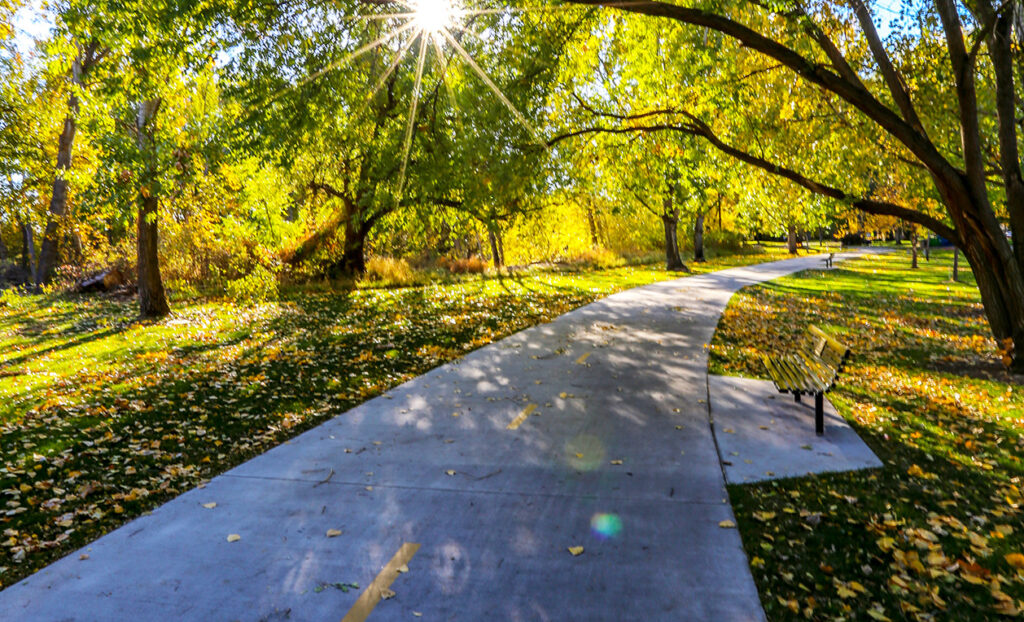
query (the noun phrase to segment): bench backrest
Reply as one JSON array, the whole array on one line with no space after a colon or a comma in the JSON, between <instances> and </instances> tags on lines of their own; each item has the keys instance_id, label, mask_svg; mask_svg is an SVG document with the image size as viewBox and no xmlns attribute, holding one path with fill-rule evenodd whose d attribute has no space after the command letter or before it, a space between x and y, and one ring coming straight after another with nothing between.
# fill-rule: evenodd
<instances>
[{"instance_id":1,"label":"bench backrest","mask_svg":"<svg viewBox=\"0 0 1024 622\"><path fill-rule=\"evenodd\" d=\"M838 373L844 365L850 354L849 348L814 325L809 325L806 334L806 349L813 354Z\"/></svg>"}]
</instances>

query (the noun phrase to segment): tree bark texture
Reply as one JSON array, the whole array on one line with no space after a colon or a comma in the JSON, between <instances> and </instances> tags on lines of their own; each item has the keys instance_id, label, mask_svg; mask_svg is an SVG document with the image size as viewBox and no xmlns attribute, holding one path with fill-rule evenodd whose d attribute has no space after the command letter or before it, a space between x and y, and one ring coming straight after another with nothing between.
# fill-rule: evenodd
<instances>
[{"instance_id":1,"label":"tree bark texture","mask_svg":"<svg viewBox=\"0 0 1024 622\"><path fill-rule=\"evenodd\" d=\"M952 272L952 281L957 282L959 281L959 260L960 252L959 248L954 248L954 252Z\"/></svg>"},{"instance_id":2,"label":"tree bark texture","mask_svg":"<svg viewBox=\"0 0 1024 622\"><path fill-rule=\"evenodd\" d=\"M787 229L787 245L789 254L795 255L798 254L797 247L797 240L796 229L794 225L790 224Z\"/></svg>"},{"instance_id":3,"label":"tree bark texture","mask_svg":"<svg viewBox=\"0 0 1024 622\"><path fill-rule=\"evenodd\" d=\"M665 238L666 268L667 271L676 271L689 272L689 270L685 265L680 256L677 233L678 223L678 216L674 214L666 214L661 217L663 222Z\"/></svg>"},{"instance_id":4,"label":"tree bark texture","mask_svg":"<svg viewBox=\"0 0 1024 622\"><path fill-rule=\"evenodd\" d=\"M911 241L912 263L911 267L914 269L918 269L918 245L919 237L916 231L911 234Z\"/></svg>"},{"instance_id":5,"label":"tree bark texture","mask_svg":"<svg viewBox=\"0 0 1024 622\"><path fill-rule=\"evenodd\" d=\"M158 232L159 191L156 185L156 161L153 122L160 106L160 100L148 100L140 104L137 111L136 126L138 134L138 145L147 163L137 199L139 207L137 225L137 279L141 317L161 317L167 315L170 311L160 273L158 247L159 243Z\"/></svg>"},{"instance_id":6,"label":"tree bark texture","mask_svg":"<svg viewBox=\"0 0 1024 622\"><path fill-rule=\"evenodd\" d=\"M704 243L704 230L705 214L700 210L695 217L693 242L694 244L694 256L693 260L696 262L705 262Z\"/></svg>"},{"instance_id":7,"label":"tree bark texture","mask_svg":"<svg viewBox=\"0 0 1024 622\"><path fill-rule=\"evenodd\" d=\"M21 224L22 242L23 246L22 251L22 268L28 276L29 279L34 272L36 264L36 257L34 245L34 241L33 228L29 222L23 221Z\"/></svg>"}]
</instances>

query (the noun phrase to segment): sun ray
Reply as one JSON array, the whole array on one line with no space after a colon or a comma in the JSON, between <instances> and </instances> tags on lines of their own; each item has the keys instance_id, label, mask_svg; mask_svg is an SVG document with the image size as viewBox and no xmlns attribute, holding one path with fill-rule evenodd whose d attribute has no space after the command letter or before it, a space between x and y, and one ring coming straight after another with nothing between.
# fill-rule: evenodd
<instances>
[{"instance_id":1,"label":"sun ray","mask_svg":"<svg viewBox=\"0 0 1024 622\"><path fill-rule=\"evenodd\" d=\"M380 91L387 79L400 63L403 59L408 51L416 41L418 37L414 36L404 43L396 54L394 59L382 76L357 110L353 114L354 117L359 117L376 94Z\"/></svg>"},{"instance_id":2,"label":"sun ray","mask_svg":"<svg viewBox=\"0 0 1024 622\"><path fill-rule=\"evenodd\" d=\"M412 144L412 138L419 98L426 53L425 33L421 32L418 35L420 42L412 99L404 141L402 165L400 170L398 188L395 200L400 203Z\"/></svg>"},{"instance_id":3,"label":"sun ray","mask_svg":"<svg viewBox=\"0 0 1024 622\"><path fill-rule=\"evenodd\" d=\"M406 24L387 34L359 48L346 56L331 63L294 84L281 89L268 98L264 103L270 103L288 91L297 89L315 80L329 72L342 66L364 54L390 41L401 34L411 29L416 25L411 21Z\"/></svg>"},{"instance_id":4,"label":"sun ray","mask_svg":"<svg viewBox=\"0 0 1024 622\"><path fill-rule=\"evenodd\" d=\"M437 57L440 73L455 116L456 124L457 129L461 129L461 117L457 106L455 106L455 93L447 77L449 62L445 57L443 51L440 41L436 38L432 38L433 43Z\"/></svg>"},{"instance_id":5,"label":"sun ray","mask_svg":"<svg viewBox=\"0 0 1024 622\"><path fill-rule=\"evenodd\" d=\"M547 150L551 150L545 141L541 138L539 134L524 116L501 91L491 79L479 66L469 54L447 30L442 30L441 33L468 65L477 73L480 78L528 131L536 142Z\"/></svg>"}]
</instances>

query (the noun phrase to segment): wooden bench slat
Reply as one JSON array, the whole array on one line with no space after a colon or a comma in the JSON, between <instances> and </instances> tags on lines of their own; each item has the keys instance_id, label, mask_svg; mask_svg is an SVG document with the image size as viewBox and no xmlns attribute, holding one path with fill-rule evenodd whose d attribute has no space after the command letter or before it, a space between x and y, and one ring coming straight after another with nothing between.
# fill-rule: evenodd
<instances>
[{"instance_id":1,"label":"wooden bench slat","mask_svg":"<svg viewBox=\"0 0 1024 622\"><path fill-rule=\"evenodd\" d=\"M823 434L823 395L832 389L850 355L850 349L815 325L808 325L803 340L797 342L792 352L778 355L761 354L762 361L776 387L781 392L794 394L798 402L802 394L815 395L816 430L818 434Z\"/></svg>"}]
</instances>

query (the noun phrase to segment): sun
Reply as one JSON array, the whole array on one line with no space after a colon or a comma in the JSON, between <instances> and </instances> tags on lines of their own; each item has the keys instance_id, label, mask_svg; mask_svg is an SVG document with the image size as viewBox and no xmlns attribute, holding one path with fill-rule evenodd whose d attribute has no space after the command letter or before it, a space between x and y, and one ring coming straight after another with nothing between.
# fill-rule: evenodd
<instances>
[{"instance_id":1,"label":"sun","mask_svg":"<svg viewBox=\"0 0 1024 622\"><path fill-rule=\"evenodd\" d=\"M410 4L413 14L413 20L418 28L426 33L438 35L448 29L458 25L462 11L453 0L413 0Z\"/></svg>"}]
</instances>

